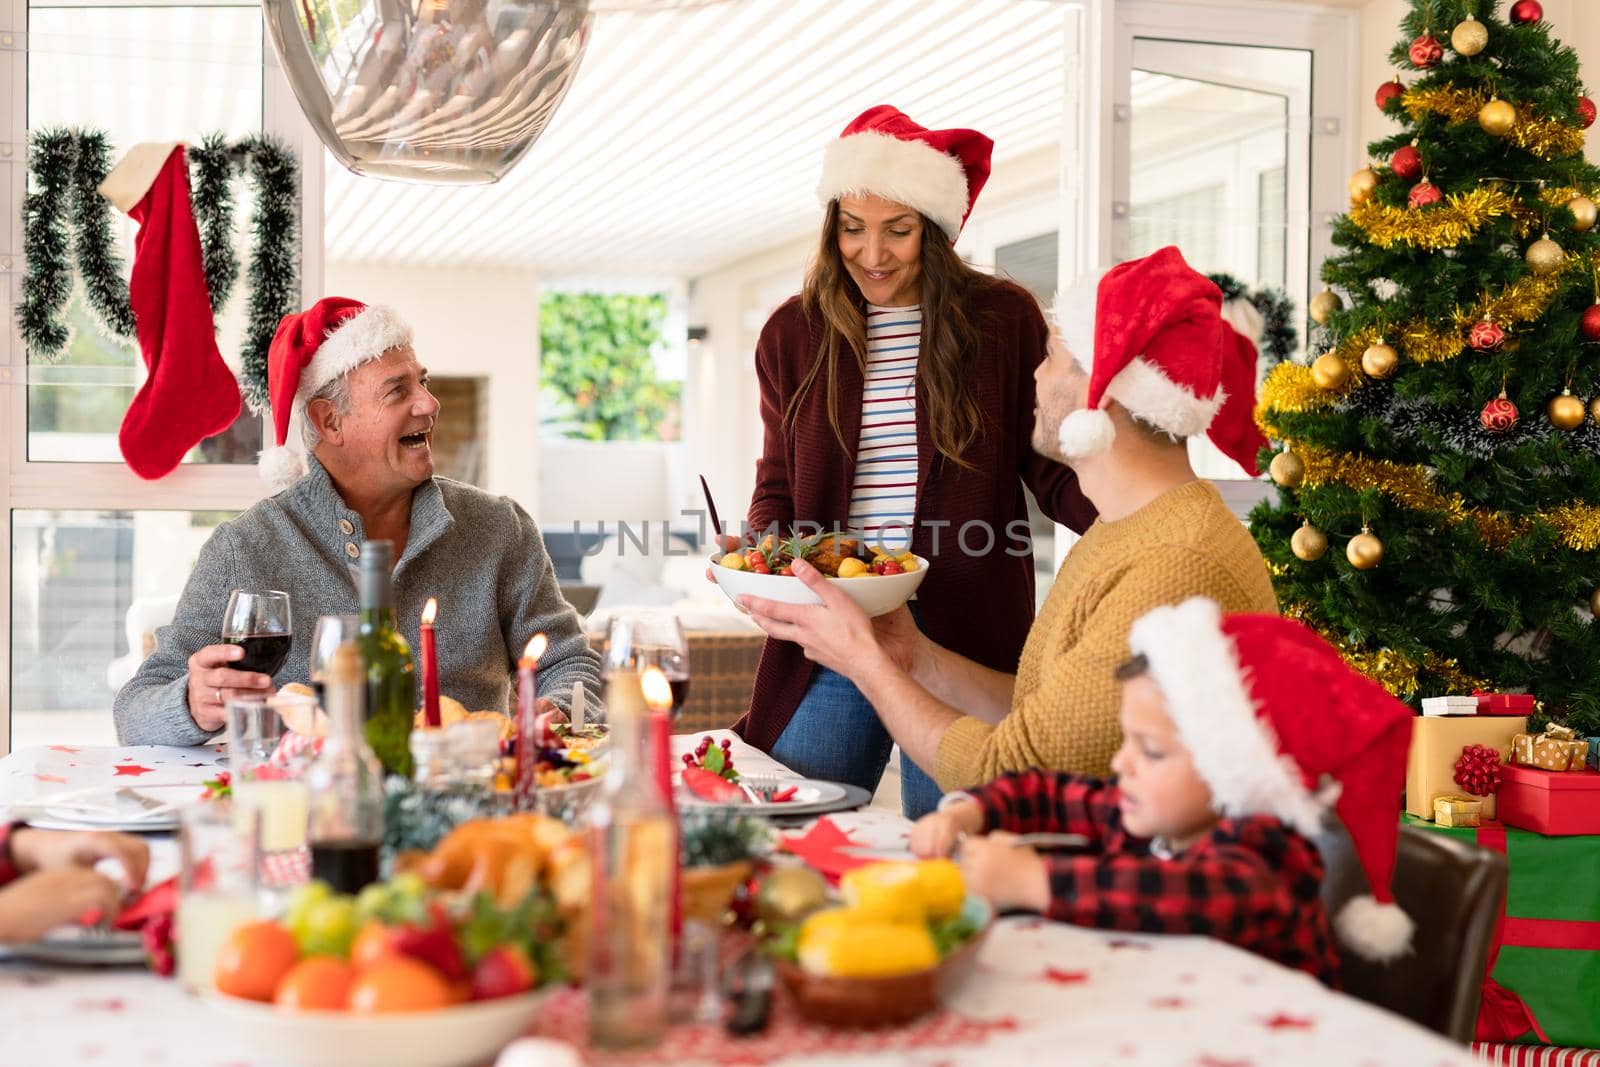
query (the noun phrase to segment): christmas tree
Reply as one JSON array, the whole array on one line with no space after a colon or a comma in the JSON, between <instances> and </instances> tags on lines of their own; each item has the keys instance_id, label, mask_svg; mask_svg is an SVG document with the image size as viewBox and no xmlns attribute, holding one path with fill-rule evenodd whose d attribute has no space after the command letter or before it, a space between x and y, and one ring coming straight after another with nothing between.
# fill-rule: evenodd
<instances>
[{"instance_id":1,"label":"christmas tree","mask_svg":"<svg viewBox=\"0 0 1600 1067\"><path fill-rule=\"evenodd\" d=\"M1580 82L1578 56L1555 40L1536 0L1518 0L1501 16L1492 0L1414 0L1391 58L1398 74L1377 90L1377 104L1401 131L1368 147L1372 162L1350 180L1352 209L1335 224L1336 255L1321 268L1328 289L1312 299L1311 364L1281 363L1262 386L1257 421L1284 450L1269 458L1279 493L1253 511L1251 528L1272 570L1283 613L1302 619L1335 643L1352 663L1407 701L1480 689L1532 692L1544 713L1592 734L1600 733L1600 401L1600 234L1595 227L1600 171L1584 160L1585 130L1596 116Z\"/></svg>"}]
</instances>

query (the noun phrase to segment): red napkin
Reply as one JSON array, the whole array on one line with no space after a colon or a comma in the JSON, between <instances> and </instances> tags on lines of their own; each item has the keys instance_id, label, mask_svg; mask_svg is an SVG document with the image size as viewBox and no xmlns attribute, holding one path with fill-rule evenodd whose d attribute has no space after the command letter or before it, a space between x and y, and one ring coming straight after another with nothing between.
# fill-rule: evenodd
<instances>
[{"instance_id":1,"label":"red napkin","mask_svg":"<svg viewBox=\"0 0 1600 1067\"><path fill-rule=\"evenodd\" d=\"M861 846L829 819L824 817L817 820L804 834L782 837L781 844L784 849L797 856L832 882L836 882L846 871L869 864L874 860L851 854L846 850Z\"/></svg>"},{"instance_id":2,"label":"red napkin","mask_svg":"<svg viewBox=\"0 0 1600 1067\"><path fill-rule=\"evenodd\" d=\"M173 877L147 890L134 900L123 907L111 924L117 930L137 930L146 922L160 914L172 915L175 911L178 898L177 878ZM99 924L104 916L95 908L78 917L79 925L91 926Z\"/></svg>"}]
</instances>

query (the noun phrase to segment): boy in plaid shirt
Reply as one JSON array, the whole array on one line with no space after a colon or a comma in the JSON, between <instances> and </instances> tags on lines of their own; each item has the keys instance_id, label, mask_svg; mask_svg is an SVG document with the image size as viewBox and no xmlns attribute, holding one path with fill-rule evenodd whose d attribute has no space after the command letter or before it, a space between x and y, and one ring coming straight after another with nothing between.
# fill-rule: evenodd
<instances>
[{"instance_id":1,"label":"boy in plaid shirt","mask_svg":"<svg viewBox=\"0 0 1600 1067\"><path fill-rule=\"evenodd\" d=\"M1334 650L1303 625L1271 615L1223 615L1212 601L1197 598L1141 617L1129 635L1134 657L1119 670L1123 743L1112 761L1112 782L1038 770L1009 775L969 792L951 794L914 828L910 847L921 856L959 854L967 884L1002 908L1033 910L1062 921L1108 929L1211 935L1336 984L1338 961L1320 891L1324 865L1312 840L1328 808L1334 808L1349 831L1373 892L1342 908L1336 925L1342 943L1367 958L1389 959L1407 948L1412 927L1389 893L1412 712L1375 683L1346 667ZM1039 831L1083 834L1087 852L1046 856L1014 845L1012 835Z\"/></svg>"}]
</instances>

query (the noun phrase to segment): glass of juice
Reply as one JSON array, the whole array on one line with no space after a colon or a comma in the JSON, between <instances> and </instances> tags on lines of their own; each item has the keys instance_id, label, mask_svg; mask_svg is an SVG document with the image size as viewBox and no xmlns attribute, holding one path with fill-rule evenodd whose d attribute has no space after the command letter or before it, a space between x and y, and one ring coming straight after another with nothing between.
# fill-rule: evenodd
<instances>
[{"instance_id":1,"label":"glass of juice","mask_svg":"<svg viewBox=\"0 0 1600 1067\"><path fill-rule=\"evenodd\" d=\"M253 812L242 817L229 801L209 801L181 809L179 833L180 869L175 931L178 947L177 978L189 993L202 994L214 990L215 959L234 928L256 919L260 913L257 892L257 819Z\"/></svg>"},{"instance_id":2,"label":"glass of juice","mask_svg":"<svg viewBox=\"0 0 1600 1067\"><path fill-rule=\"evenodd\" d=\"M229 700L226 705L226 735L229 747L234 819L239 832L244 834L253 819L260 859L259 882L264 891L287 890L304 881L307 873L306 840L309 800L300 762L274 759L285 731L279 713L270 701L249 698Z\"/></svg>"}]
</instances>

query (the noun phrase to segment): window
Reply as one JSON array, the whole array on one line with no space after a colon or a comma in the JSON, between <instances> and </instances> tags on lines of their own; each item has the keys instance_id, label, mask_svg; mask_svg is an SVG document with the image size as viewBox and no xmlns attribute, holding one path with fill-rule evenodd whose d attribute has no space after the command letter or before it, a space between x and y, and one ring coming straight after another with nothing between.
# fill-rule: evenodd
<instances>
[{"instance_id":1,"label":"window","mask_svg":"<svg viewBox=\"0 0 1600 1067\"><path fill-rule=\"evenodd\" d=\"M543 437L598 441L676 441L681 435L681 401L687 361L684 345L669 346L666 331L668 304L665 294L550 291L543 294L540 303L541 386L544 397Z\"/></svg>"}]
</instances>

